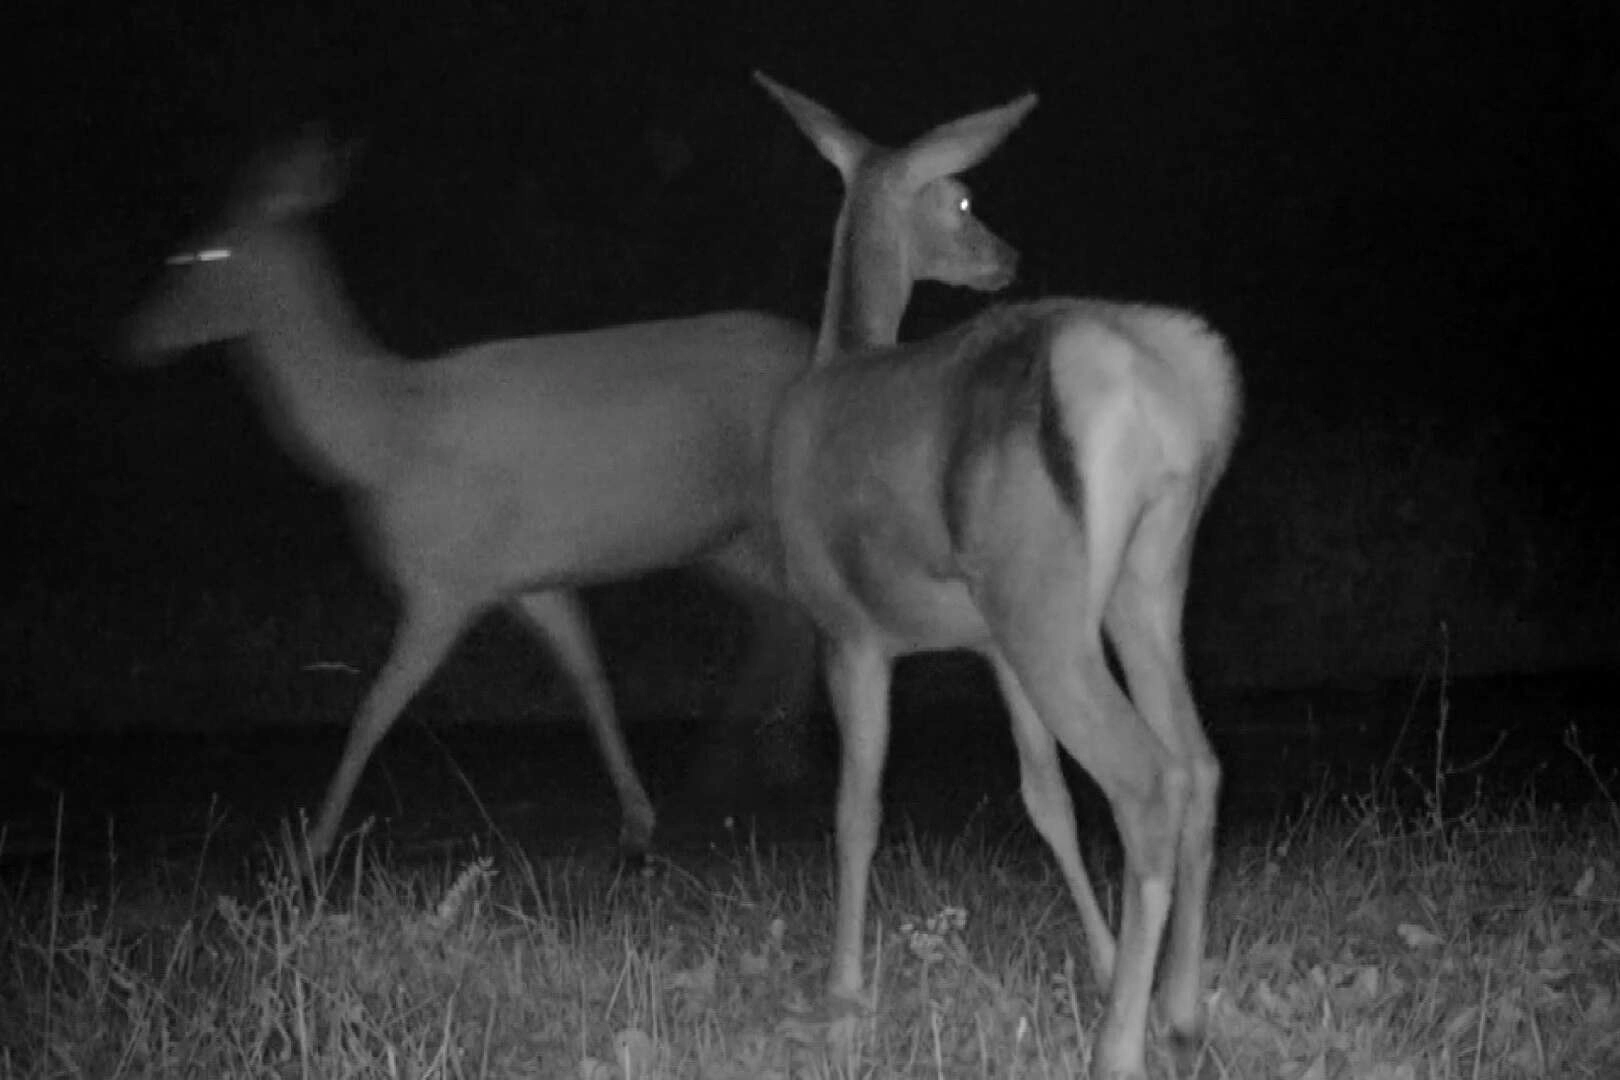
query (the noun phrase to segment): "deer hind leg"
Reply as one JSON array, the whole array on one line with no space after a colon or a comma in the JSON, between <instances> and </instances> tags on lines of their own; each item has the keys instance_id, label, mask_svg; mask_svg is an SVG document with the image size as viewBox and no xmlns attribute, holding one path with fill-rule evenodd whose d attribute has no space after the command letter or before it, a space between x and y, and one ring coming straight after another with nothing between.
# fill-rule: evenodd
<instances>
[{"instance_id":1,"label":"deer hind leg","mask_svg":"<svg viewBox=\"0 0 1620 1080\"><path fill-rule=\"evenodd\" d=\"M656 815L629 753L583 607L573 591L559 589L523 594L513 598L512 605L550 646L580 695L597 748L604 762L621 807L620 847L628 854L639 856L647 851L656 825Z\"/></svg>"},{"instance_id":2,"label":"deer hind leg","mask_svg":"<svg viewBox=\"0 0 1620 1080\"><path fill-rule=\"evenodd\" d=\"M1013 670L999 653L991 653L991 662L1011 717L1013 734L1019 755L1022 799L1037 830L1049 845L1078 907L1086 937L1092 973L1099 987L1106 991L1114 979L1116 942L1097 901L1080 855L1072 800L1062 773L1055 737L1041 721Z\"/></svg>"},{"instance_id":3,"label":"deer hind leg","mask_svg":"<svg viewBox=\"0 0 1620 1080\"><path fill-rule=\"evenodd\" d=\"M1198 715L1184 667L1181 627L1197 504L1194 492L1180 492L1152 504L1139 522L1109 605L1106 624L1138 710L1190 777L1189 799L1178 842L1177 882L1160 994L1161 1010L1183 1055L1196 1050L1203 1036L1202 968L1220 769Z\"/></svg>"},{"instance_id":4,"label":"deer hind leg","mask_svg":"<svg viewBox=\"0 0 1620 1080\"><path fill-rule=\"evenodd\" d=\"M753 533L747 533L705 561L703 568L707 576L745 609L749 625L748 648L716 728L708 733L694 772L695 787L713 793L733 791L754 779L769 784L787 784L803 779L810 759L810 711L814 693L818 636L813 621L786 597L768 558L758 548ZM755 747L757 761L749 761L749 747Z\"/></svg>"},{"instance_id":5,"label":"deer hind leg","mask_svg":"<svg viewBox=\"0 0 1620 1080\"><path fill-rule=\"evenodd\" d=\"M1022 528L996 534L997 545L988 549L975 593L998 648L1044 726L1098 784L1109 801L1122 838L1125 874L1116 956L1106 1012L1093 1057L1096 1077L1144 1079L1146 1024L1157 956L1171 903L1178 841L1190 783L1185 771L1131 705L1109 671L1102 644L1102 618L1134 520L1127 498L1106 486L1116 476L1104 470L1101 482L1089 484L1084 533L1056 502L1025 499L1019 508Z\"/></svg>"},{"instance_id":6,"label":"deer hind leg","mask_svg":"<svg viewBox=\"0 0 1620 1080\"><path fill-rule=\"evenodd\" d=\"M863 937L870 868L881 822L881 781L889 734L890 657L870 642L838 639L829 647L826 668L827 684L841 733L841 764L836 816L838 867L838 896L834 951L829 976L829 995L833 1000L861 1004Z\"/></svg>"},{"instance_id":7,"label":"deer hind leg","mask_svg":"<svg viewBox=\"0 0 1620 1080\"><path fill-rule=\"evenodd\" d=\"M1170 907L1176 864L1177 839L1187 799L1188 779L1153 732L1138 717L1109 673L1099 638L1092 631L1077 638L1075 608L1044 618L1020 618L1018 627L997 627L1001 645L1040 719L1056 739L1097 782L1110 802L1125 852L1122 913L1107 1008L1094 1053L1095 1076L1139 1080L1144 1077L1146 1024L1157 956Z\"/></svg>"},{"instance_id":8,"label":"deer hind leg","mask_svg":"<svg viewBox=\"0 0 1620 1080\"><path fill-rule=\"evenodd\" d=\"M425 591L407 596L390 653L353 720L339 766L328 786L317 822L307 841L309 855L318 860L332 851L344 815L358 781L373 752L417 692L439 666L474 613L468 604Z\"/></svg>"},{"instance_id":9,"label":"deer hind leg","mask_svg":"<svg viewBox=\"0 0 1620 1080\"><path fill-rule=\"evenodd\" d=\"M781 785L801 781L807 774L812 756L810 721L816 674L817 636L814 624L799 609L775 596L752 590L738 590L737 594L749 607L750 647L723 712L720 732L729 739L752 738L756 744L759 776L763 783Z\"/></svg>"}]
</instances>

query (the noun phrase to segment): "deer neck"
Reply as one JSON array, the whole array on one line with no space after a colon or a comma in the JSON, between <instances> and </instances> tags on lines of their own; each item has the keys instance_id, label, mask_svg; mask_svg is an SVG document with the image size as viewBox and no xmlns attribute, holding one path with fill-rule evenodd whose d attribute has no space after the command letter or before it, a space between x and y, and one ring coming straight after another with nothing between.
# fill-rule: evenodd
<instances>
[{"instance_id":1,"label":"deer neck","mask_svg":"<svg viewBox=\"0 0 1620 1080\"><path fill-rule=\"evenodd\" d=\"M898 340L899 327L914 285L908 269L904 244L884 230L862 230L854 226L864 215L847 204L841 210L836 229L816 353L816 364L824 364L839 355L868 348L894 345Z\"/></svg>"},{"instance_id":2,"label":"deer neck","mask_svg":"<svg viewBox=\"0 0 1620 1080\"><path fill-rule=\"evenodd\" d=\"M399 373L401 364L375 341L354 312L338 280L336 269L317 238L302 229L285 229L255 257L252 329L248 339L255 382L272 429L285 446L324 479L368 487L381 474L388 455L390 384Z\"/></svg>"}]
</instances>

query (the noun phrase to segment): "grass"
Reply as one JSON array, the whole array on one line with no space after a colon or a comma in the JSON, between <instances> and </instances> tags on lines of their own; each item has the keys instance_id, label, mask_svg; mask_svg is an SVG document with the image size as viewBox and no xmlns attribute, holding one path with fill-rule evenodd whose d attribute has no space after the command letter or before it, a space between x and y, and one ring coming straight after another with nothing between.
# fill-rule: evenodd
<instances>
[{"instance_id":1,"label":"grass","mask_svg":"<svg viewBox=\"0 0 1620 1080\"><path fill-rule=\"evenodd\" d=\"M1101 1004L1086 969L1077 921L1049 859L1022 825L1010 831L982 819L949 841L893 830L876 864L868 955L877 1017L829 1019L819 1004L832 923L830 852L824 846L777 848L744 836L704 856L658 859L636 873L607 858L538 859L513 849L431 867L398 863L357 833L322 876L294 879L286 840L267 845L258 874L226 873L205 840L193 861L24 876L0 887L0 1077L577 1077L594 1080L670 1077L1062 1077L1083 1075ZM1596 806L1563 810L1528 797L1497 807L1477 797L1451 810L1440 757L1423 799L1323 797L1263 833L1224 837L1212 907L1208 975L1211 1033L1200 1076L1305 1079L1611 1077L1620 1061L1620 811L1595 766ZM1154 1039L1154 1074L1172 1075Z\"/></svg>"}]
</instances>

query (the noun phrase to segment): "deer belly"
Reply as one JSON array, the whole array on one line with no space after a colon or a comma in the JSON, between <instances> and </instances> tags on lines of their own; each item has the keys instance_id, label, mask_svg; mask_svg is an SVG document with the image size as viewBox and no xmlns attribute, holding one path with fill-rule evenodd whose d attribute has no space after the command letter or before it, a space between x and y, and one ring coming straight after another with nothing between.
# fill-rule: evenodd
<instances>
[{"instance_id":1,"label":"deer belly","mask_svg":"<svg viewBox=\"0 0 1620 1080\"><path fill-rule=\"evenodd\" d=\"M639 573L689 562L729 540L742 527L737 508L731 501L714 498L681 499L652 497L634 500L605 496L601 501L574 507L570 513L559 512L527 522L515 556L531 575L565 576L575 581L588 581Z\"/></svg>"},{"instance_id":2,"label":"deer belly","mask_svg":"<svg viewBox=\"0 0 1620 1080\"><path fill-rule=\"evenodd\" d=\"M621 468L605 470L572 465L513 474L501 471L443 476L438 482L412 484L370 504L382 512L373 532L387 563L413 577L479 580L495 590L585 584L690 562L727 541L743 527L743 505L736 494L717 483L692 484L662 472L660 482Z\"/></svg>"}]
</instances>

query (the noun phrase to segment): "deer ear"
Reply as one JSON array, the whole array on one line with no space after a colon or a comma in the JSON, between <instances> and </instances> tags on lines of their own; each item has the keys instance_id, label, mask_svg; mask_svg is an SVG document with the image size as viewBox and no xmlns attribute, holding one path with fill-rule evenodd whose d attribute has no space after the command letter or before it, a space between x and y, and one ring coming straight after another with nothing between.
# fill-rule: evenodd
<instances>
[{"instance_id":1,"label":"deer ear","mask_svg":"<svg viewBox=\"0 0 1620 1080\"><path fill-rule=\"evenodd\" d=\"M940 125L912 142L904 150L908 181L917 188L942 177L958 174L978 163L992 151L1019 125L1038 102L1037 94L1028 93L1011 102Z\"/></svg>"},{"instance_id":2,"label":"deer ear","mask_svg":"<svg viewBox=\"0 0 1620 1080\"><path fill-rule=\"evenodd\" d=\"M307 124L291 139L261 154L248 171L240 198L259 216L278 219L299 217L319 211L337 200L345 189L358 153L358 144L352 141L340 147L333 144L329 130L324 123Z\"/></svg>"},{"instance_id":3,"label":"deer ear","mask_svg":"<svg viewBox=\"0 0 1620 1080\"><path fill-rule=\"evenodd\" d=\"M846 182L850 180L858 166L872 151L872 143L851 128L830 110L809 98L773 80L761 72L755 70L753 77L788 113L803 133L811 140L823 157L836 167Z\"/></svg>"}]
</instances>

